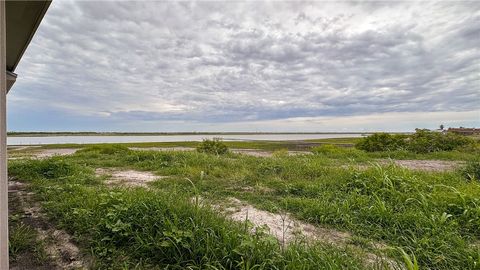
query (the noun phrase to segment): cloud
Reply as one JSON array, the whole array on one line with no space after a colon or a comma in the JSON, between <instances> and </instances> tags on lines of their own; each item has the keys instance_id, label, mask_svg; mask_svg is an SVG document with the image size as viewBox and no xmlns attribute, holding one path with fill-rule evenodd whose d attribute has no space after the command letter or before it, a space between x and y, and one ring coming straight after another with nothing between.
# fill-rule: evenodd
<instances>
[{"instance_id":1,"label":"cloud","mask_svg":"<svg viewBox=\"0 0 480 270\"><path fill-rule=\"evenodd\" d=\"M18 68L19 78L9 97L10 130L35 128L39 124L27 121L49 112L67 115L71 121L56 120L56 124L43 118L42 127L68 130L111 129L162 129L162 124L176 122L179 130L210 126L220 129L251 122L283 123L285 129L303 130L301 126L295 126L287 119L317 117L351 119L389 114L461 113L480 110L480 25L480 4L473 2L400 2L394 3L322 2L164 2L54 1ZM480 120L470 115L463 121L479 126Z\"/></svg>"}]
</instances>

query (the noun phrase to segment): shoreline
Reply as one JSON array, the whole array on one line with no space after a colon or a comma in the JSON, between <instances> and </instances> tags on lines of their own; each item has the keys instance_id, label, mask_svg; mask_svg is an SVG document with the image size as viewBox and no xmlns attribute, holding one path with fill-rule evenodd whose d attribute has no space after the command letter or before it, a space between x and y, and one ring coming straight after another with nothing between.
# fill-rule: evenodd
<instances>
[{"instance_id":1,"label":"shoreline","mask_svg":"<svg viewBox=\"0 0 480 270\"><path fill-rule=\"evenodd\" d=\"M314 135L355 134L362 134L369 135L375 133L382 132L380 131L374 131L362 132L352 131L350 132L8 132L7 135L9 137L43 137L76 136L174 136L197 135ZM412 132L385 132L392 134L408 134Z\"/></svg>"}]
</instances>

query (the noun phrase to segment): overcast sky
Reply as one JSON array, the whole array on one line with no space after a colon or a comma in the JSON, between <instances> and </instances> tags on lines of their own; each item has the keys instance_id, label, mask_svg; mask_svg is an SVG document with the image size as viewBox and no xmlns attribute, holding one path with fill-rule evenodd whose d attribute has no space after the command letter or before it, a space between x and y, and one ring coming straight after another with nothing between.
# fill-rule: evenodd
<instances>
[{"instance_id":1,"label":"overcast sky","mask_svg":"<svg viewBox=\"0 0 480 270\"><path fill-rule=\"evenodd\" d=\"M408 131L418 127L434 128L441 124L448 126L480 126L480 2L260 2L256 1L212 2L153 2L62 1L58 0L53 2L16 71L19 78L8 96L9 126L10 131L266 131L362 131L369 130Z\"/></svg>"}]
</instances>

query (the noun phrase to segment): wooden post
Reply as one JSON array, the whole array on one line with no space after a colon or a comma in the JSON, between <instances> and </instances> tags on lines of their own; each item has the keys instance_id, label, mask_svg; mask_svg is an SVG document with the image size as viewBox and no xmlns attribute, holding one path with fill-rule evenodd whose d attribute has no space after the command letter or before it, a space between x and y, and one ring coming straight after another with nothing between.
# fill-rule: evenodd
<instances>
[{"instance_id":1,"label":"wooden post","mask_svg":"<svg viewBox=\"0 0 480 270\"><path fill-rule=\"evenodd\" d=\"M7 92L6 87L6 23L5 2L4 0L0 0L0 269L5 270L9 269L8 233L8 189L7 166L6 127L6 96Z\"/></svg>"}]
</instances>

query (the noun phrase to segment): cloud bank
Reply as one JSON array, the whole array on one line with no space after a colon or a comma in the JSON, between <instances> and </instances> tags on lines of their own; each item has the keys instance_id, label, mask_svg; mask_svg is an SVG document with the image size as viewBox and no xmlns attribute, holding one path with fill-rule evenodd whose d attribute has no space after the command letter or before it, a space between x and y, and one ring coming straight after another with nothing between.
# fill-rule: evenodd
<instances>
[{"instance_id":1,"label":"cloud bank","mask_svg":"<svg viewBox=\"0 0 480 270\"><path fill-rule=\"evenodd\" d=\"M19 78L9 97L9 130L103 130L164 131L213 130L274 131L391 130L405 130L414 127L435 127L442 123L449 125L480 126L480 2L338 2L160 2L54 1L17 70Z\"/></svg>"}]
</instances>

